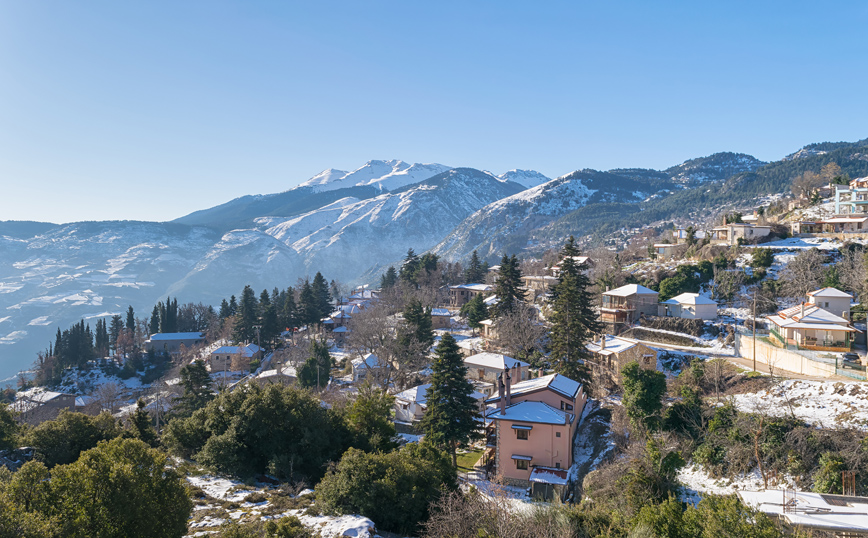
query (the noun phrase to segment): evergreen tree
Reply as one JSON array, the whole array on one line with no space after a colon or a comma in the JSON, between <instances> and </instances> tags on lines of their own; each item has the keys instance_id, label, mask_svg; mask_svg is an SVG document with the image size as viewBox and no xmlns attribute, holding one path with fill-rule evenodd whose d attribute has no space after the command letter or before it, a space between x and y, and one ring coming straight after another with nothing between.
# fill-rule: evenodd
<instances>
[{"instance_id":1,"label":"evergreen tree","mask_svg":"<svg viewBox=\"0 0 868 538\"><path fill-rule=\"evenodd\" d=\"M465 283L484 283L487 271L487 269L484 270L483 265L478 256L478 252L474 250L467 268L465 269L464 276Z\"/></svg>"},{"instance_id":2,"label":"evergreen tree","mask_svg":"<svg viewBox=\"0 0 868 538\"><path fill-rule=\"evenodd\" d=\"M110 342L110 349L117 353L117 342L122 330L124 329L122 318L118 315L112 316L109 330Z\"/></svg>"},{"instance_id":3,"label":"evergreen tree","mask_svg":"<svg viewBox=\"0 0 868 538\"><path fill-rule=\"evenodd\" d=\"M332 304L332 297L329 291L328 283L321 273L317 272L311 285L317 316L315 323L332 313L333 309Z\"/></svg>"},{"instance_id":4,"label":"evergreen tree","mask_svg":"<svg viewBox=\"0 0 868 538\"><path fill-rule=\"evenodd\" d=\"M403 312L403 317L407 327L407 331L403 336L406 340L411 338L420 343L427 349L434 343L434 337L431 314L431 308L425 308L419 300L413 299L408 303Z\"/></svg>"},{"instance_id":5,"label":"evergreen tree","mask_svg":"<svg viewBox=\"0 0 868 538\"><path fill-rule=\"evenodd\" d=\"M480 322L489 318L489 312L481 293L476 295L462 307L460 311L461 315L467 318L469 326L473 329L479 329L481 326Z\"/></svg>"},{"instance_id":6,"label":"evergreen tree","mask_svg":"<svg viewBox=\"0 0 868 538\"><path fill-rule=\"evenodd\" d=\"M325 387L328 383L332 360L325 343L314 340L311 344L310 351L310 356L298 371L298 384L302 387L307 388L316 387L320 388Z\"/></svg>"},{"instance_id":7,"label":"evergreen tree","mask_svg":"<svg viewBox=\"0 0 868 538\"><path fill-rule=\"evenodd\" d=\"M261 325L260 338L263 343L267 343L272 341L280 334L281 330L280 324L277 313L277 309L274 301L269 296L267 290L263 290L260 299ZM279 293L274 295L275 299Z\"/></svg>"},{"instance_id":8,"label":"evergreen tree","mask_svg":"<svg viewBox=\"0 0 868 538\"><path fill-rule=\"evenodd\" d=\"M416 285L416 279L420 262L419 258L411 247L410 248L400 269L399 276L402 281L406 283Z\"/></svg>"},{"instance_id":9,"label":"evergreen tree","mask_svg":"<svg viewBox=\"0 0 868 538\"><path fill-rule=\"evenodd\" d=\"M590 376L587 362L592 356L586 345L593 339L594 335L602 331L602 326L592 305L592 296L589 290L590 284L589 278L583 272L584 267L577 265L574 258L580 254L571 235L561 253L563 259L560 265L557 284L553 288L549 299L551 310L549 320L552 324L550 335L550 359L557 372L589 386Z\"/></svg>"},{"instance_id":10,"label":"evergreen tree","mask_svg":"<svg viewBox=\"0 0 868 538\"><path fill-rule=\"evenodd\" d=\"M453 466L457 467L457 448L473 440L478 436L477 432L478 424L477 419L479 415L476 402L471 396L474 388L467 378L467 370L458 346L451 334L445 333L436 349L436 356L432 364L431 384L426 393L427 409L419 425L425 433L427 440L437 446L444 447L452 454Z\"/></svg>"},{"instance_id":11,"label":"evergreen tree","mask_svg":"<svg viewBox=\"0 0 868 538\"><path fill-rule=\"evenodd\" d=\"M128 308L126 315L126 319L125 328L130 331L135 331L136 324L135 321L135 315L133 307L130 305Z\"/></svg>"},{"instance_id":12,"label":"evergreen tree","mask_svg":"<svg viewBox=\"0 0 868 538\"><path fill-rule=\"evenodd\" d=\"M258 306L255 294L251 286L247 285L243 290L239 307L238 318L235 325L233 335L233 340L238 343L250 342L254 342L256 335L254 327L258 322Z\"/></svg>"},{"instance_id":13,"label":"evergreen tree","mask_svg":"<svg viewBox=\"0 0 868 538\"><path fill-rule=\"evenodd\" d=\"M298 312L295 300L295 294L292 287L288 287L285 293L281 315L281 322L282 328L291 329L298 326Z\"/></svg>"},{"instance_id":14,"label":"evergreen tree","mask_svg":"<svg viewBox=\"0 0 868 538\"><path fill-rule=\"evenodd\" d=\"M149 322L149 329L150 335L157 334L160 332L160 303L154 306Z\"/></svg>"},{"instance_id":15,"label":"evergreen tree","mask_svg":"<svg viewBox=\"0 0 868 538\"><path fill-rule=\"evenodd\" d=\"M515 255L510 256L504 255L501 262L501 265L495 285L494 292L498 299L497 305L493 307L495 317L499 317L507 314L513 312L517 304L525 299L525 292L522 288L521 273L519 266L519 261Z\"/></svg>"},{"instance_id":16,"label":"evergreen tree","mask_svg":"<svg viewBox=\"0 0 868 538\"><path fill-rule=\"evenodd\" d=\"M130 423L133 435L150 446L154 448L157 444L157 433L152 424L151 418L145 407L145 403L143 399L137 400L137 408L130 418Z\"/></svg>"},{"instance_id":17,"label":"evergreen tree","mask_svg":"<svg viewBox=\"0 0 868 538\"><path fill-rule=\"evenodd\" d=\"M197 359L192 363L180 369L181 386L184 390L183 395L178 399L178 403L173 410L173 414L180 416L190 416L195 411L205 406L214 396L212 386L212 381L209 373L206 368L204 361Z\"/></svg>"},{"instance_id":18,"label":"evergreen tree","mask_svg":"<svg viewBox=\"0 0 868 538\"><path fill-rule=\"evenodd\" d=\"M221 302L219 314L219 318L222 320L228 318L230 315L230 309L229 304L225 298Z\"/></svg>"},{"instance_id":19,"label":"evergreen tree","mask_svg":"<svg viewBox=\"0 0 868 538\"><path fill-rule=\"evenodd\" d=\"M398 276L397 272L394 267L395 266L390 266L386 272L382 276L380 285L381 289L386 289L394 287L398 280Z\"/></svg>"},{"instance_id":20,"label":"evergreen tree","mask_svg":"<svg viewBox=\"0 0 868 538\"><path fill-rule=\"evenodd\" d=\"M312 325L320 322L321 318L317 307L316 300L310 281L306 279L303 284L299 296L298 316L300 322L305 325Z\"/></svg>"},{"instance_id":21,"label":"evergreen tree","mask_svg":"<svg viewBox=\"0 0 868 538\"><path fill-rule=\"evenodd\" d=\"M238 306L236 298L233 294L230 298L229 305L229 310L230 316L232 316L237 315L238 311Z\"/></svg>"}]
</instances>

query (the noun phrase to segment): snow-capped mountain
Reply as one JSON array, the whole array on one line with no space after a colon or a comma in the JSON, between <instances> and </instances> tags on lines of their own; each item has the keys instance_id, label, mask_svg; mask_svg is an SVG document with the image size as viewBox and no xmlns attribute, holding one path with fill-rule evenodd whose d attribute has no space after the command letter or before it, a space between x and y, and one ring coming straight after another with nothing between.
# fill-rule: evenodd
<instances>
[{"instance_id":1,"label":"snow-capped mountain","mask_svg":"<svg viewBox=\"0 0 868 538\"><path fill-rule=\"evenodd\" d=\"M721 152L709 156L689 160L679 165L671 167L665 171L674 181L682 184L724 180L734 175L744 172L751 172L768 163L759 160L749 155L739 153Z\"/></svg>"},{"instance_id":2,"label":"snow-capped mountain","mask_svg":"<svg viewBox=\"0 0 868 538\"><path fill-rule=\"evenodd\" d=\"M393 190L425 180L452 168L435 163L427 164L410 164L400 160L371 160L352 172L344 172L332 169L327 170L300 184L300 188L311 187L320 192L358 186L372 186L380 190Z\"/></svg>"},{"instance_id":3,"label":"snow-capped mountain","mask_svg":"<svg viewBox=\"0 0 868 538\"><path fill-rule=\"evenodd\" d=\"M532 188L552 180L550 178L538 172L531 170L527 170L513 169L502 174L498 177L503 180L516 182L527 188Z\"/></svg>"}]
</instances>

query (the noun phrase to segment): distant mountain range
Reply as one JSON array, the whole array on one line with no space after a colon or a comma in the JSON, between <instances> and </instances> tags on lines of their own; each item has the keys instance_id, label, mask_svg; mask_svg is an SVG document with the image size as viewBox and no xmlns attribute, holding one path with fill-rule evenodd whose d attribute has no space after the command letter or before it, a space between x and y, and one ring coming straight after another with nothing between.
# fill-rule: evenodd
<instances>
[{"instance_id":1,"label":"distant mountain range","mask_svg":"<svg viewBox=\"0 0 868 538\"><path fill-rule=\"evenodd\" d=\"M291 286L320 270L327 278L349 283L375 279L388 265L398 263L409 247L421 252L431 250L450 260L465 260L474 249L491 261L505 253L533 254L560 243L569 233L602 241L618 230L669 220L703 217L728 207L748 206L761 196L789 190L790 179L806 170L817 170L833 160L852 176L868 175L868 141L812 144L777 162L765 163L745 154L717 153L662 170L640 169L580 170L552 179L532 170L512 170L499 176L481 170L440 165L373 160L351 172L328 169L287 192L246 196L166 222L87 222L58 225L34 222L0 222L0 380L32 364L37 350L46 348L58 326L64 329L82 317L91 320L123 311L131 304L140 317L148 314L155 303L170 294L182 301L216 303L250 284L256 289Z\"/></svg>"}]
</instances>

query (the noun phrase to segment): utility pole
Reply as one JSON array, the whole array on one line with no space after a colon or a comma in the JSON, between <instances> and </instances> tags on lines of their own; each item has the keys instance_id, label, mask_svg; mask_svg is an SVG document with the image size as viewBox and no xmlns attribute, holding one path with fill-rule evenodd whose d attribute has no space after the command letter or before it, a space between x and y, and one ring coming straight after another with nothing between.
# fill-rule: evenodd
<instances>
[{"instance_id":1,"label":"utility pole","mask_svg":"<svg viewBox=\"0 0 868 538\"><path fill-rule=\"evenodd\" d=\"M757 294L757 290L758 289L754 288L752 325L753 329L753 370L756 371L756 314Z\"/></svg>"}]
</instances>

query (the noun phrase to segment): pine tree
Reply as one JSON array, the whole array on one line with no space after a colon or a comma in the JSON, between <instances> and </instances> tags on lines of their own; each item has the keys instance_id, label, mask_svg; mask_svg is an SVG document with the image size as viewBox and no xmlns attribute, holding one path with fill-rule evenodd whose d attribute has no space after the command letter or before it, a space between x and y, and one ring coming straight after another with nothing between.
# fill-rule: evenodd
<instances>
[{"instance_id":1,"label":"pine tree","mask_svg":"<svg viewBox=\"0 0 868 538\"><path fill-rule=\"evenodd\" d=\"M381 289L386 289L394 287L398 280L398 276L397 272L394 267L395 266L390 266L386 272L382 275L381 280Z\"/></svg>"},{"instance_id":2,"label":"pine tree","mask_svg":"<svg viewBox=\"0 0 868 538\"><path fill-rule=\"evenodd\" d=\"M269 296L267 290L263 290L260 299L261 331L260 337L262 342L266 343L270 342L280 334L281 330L275 303ZM280 294L274 294L275 298Z\"/></svg>"},{"instance_id":3,"label":"pine tree","mask_svg":"<svg viewBox=\"0 0 868 538\"><path fill-rule=\"evenodd\" d=\"M478 252L474 250L467 268L465 269L464 276L465 283L483 283L485 280L487 270L483 270L483 265L478 256Z\"/></svg>"},{"instance_id":4,"label":"pine tree","mask_svg":"<svg viewBox=\"0 0 868 538\"><path fill-rule=\"evenodd\" d=\"M224 297L224 299L221 302L219 314L219 318L222 320L228 318L230 315L230 309L229 304Z\"/></svg>"},{"instance_id":5,"label":"pine tree","mask_svg":"<svg viewBox=\"0 0 868 538\"><path fill-rule=\"evenodd\" d=\"M419 258L411 247L408 251L400 270L399 275L400 279L404 282L415 285L416 283L416 279L420 262Z\"/></svg>"},{"instance_id":6,"label":"pine tree","mask_svg":"<svg viewBox=\"0 0 868 538\"><path fill-rule=\"evenodd\" d=\"M253 326L259 322L258 313L258 306L256 296L251 286L247 285L243 290L239 307L238 318L235 325L233 335L233 340L238 343L251 342L255 341L256 334Z\"/></svg>"},{"instance_id":7,"label":"pine tree","mask_svg":"<svg viewBox=\"0 0 868 538\"><path fill-rule=\"evenodd\" d=\"M114 315L111 319L109 330L109 334L110 338L109 342L111 350L117 352L117 342L122 330L124 329L122 318L118 315Z\"/></svg>"},{"instance_id":8,"label":"pine tree","mask_svg":"<svg viewBox=\"0 0 868 538\"><path fill-rule=\"evenodd\" d=\"M474 388L467 378L467 370L458 346L451 334L445 333L436 349L436 356L432 364L431 384L426 393L427 409L419 426L425 431L426 439L435 445L446 448L452 454L453 466L457 467L457 448L479 437L477 431L479 426L477 419L479 415L476 402L471 396Z\"/></svg>"},{"instance_id":9,"label":"pine tree","mask_svg":"<svg viewBox=\"0 0 868 538\"><path fill-rule=\"evenodd\" d=\"M233 294L230 298L229 305L229 310L230 316L232 316L237 315L238 311L238 306L236 298Z\"/></svg>"},{"instance_id":10,"label":"pine tree","mask_svg":"<svg viewBox=\"0 0 868 538\"><path fill-rule=\"evenodd\" d=\"M298 310L295 302L294 291L292 287L288 287L285 293L281 315L281 324L283 328L290 329L298 326Z\"/></svg>"},{"instance_id":11,"label":"pine tree","mask_svg":"<svg viewBox=\"0 0 868 538\"><path fill-rule=\"evenodd\" d=\"M157 433L152 424L151 418L145 407L145 403L143 399L137 400L137 408L130 417L130 425L134 436L152 447L157 447Z\"/></svg>"},{"instance_id":12,"label":"pine tree","mask_svg":"<svg viewBox=\"0 0 868 538\"><path fill-rule=\"evenodd\" d=\"M325 343L314 340L311 344L310 351L310 356L298 371L298 381L299 385L305 388L317 387L320 388L325 387L328 383L332 360Z\"/></svg>"},{"instance_id":13,"label":"pine tree","mask_svg":"<svg viewBox=\"0 0 868 538\"><path fill-rule=\"evenodd\" d=\"M332 303L332 297L329 291L328 283L321 273L317 272L311 285L317 314L316 322L331 314L333 310Z\"/></svg>"},{"instance_id":14,"label":"pine tree","mask_svg":"<svg viewBox=\"0 0 868 538\"><path fill-rule=\"evenodd\" d=\"M489 314L487 306L481 294L477 294L460 309L461 315L467 318L469 326L473 329L479 329L481 326L480 322L489 318Z\"/></svg>"},{"instance_id":15,"label":"pine tree","mask_svg":"<svg viewBox=\"0 0 868 538\"><path fill-rule=\"evenodd\" d=\"M590 281L583 271L584 267L577 265L574 258L580 254L571 235L561 252L562 259L558 276L558 282L553 288L549 299L551 310L549 320L552 324L550 335L550 359L557 372L588 386L590 381L590 374L587 362L592 356L586 345L602 330L602 326L592 305L592 296L589 290Z\"/></svg>"},{"instance_id":16,"label":"pine tree","mask_svg":"<svg viewBox=\"0 0 868 538\"><path fill-rule=\"evenodd\" d=\"M302 285L299 295L299 303L298 307L299 313L299 321L305 325L312 325L320 322L322 318L319 316L319 312L317 307L316 300L310 281L306 279Z\"/></svg>"},{"instance_id":17,"label":"pine tree","mask_svg":"<svg viewBox=\"0 0 868 538\"><path fill-rule=\"evenodd\" d=\"M173 410L173 414L184 417L192 415L193 412L205 406L214 396L212 388L212 381L209 373L203 361L197 359L192 363L180 369L181 386L184 390L183 395L178 399L178 403Z\"/></svg>"},{"instance_id":18,"label":"pine tree","mask_svg":"<svg viewBox=\"0 0 868 538\"><path fill-rule=\"evenodd\" d=\"M407 325L407 331L403 336L406 340L411 338L420 343L427 349L434 343L434 335L431 316L431 308L425 308L419 300L413 299L408 303L403 312L403 318Z\"/></svg>"},{"instance_id":19,"label":"pine tree","mask_svg":"<svg viewBox=\"0 0 868 538\"><path fill-rule=\"evenodd\" d=\"M494 317L499 317L512 312L515 308L517 304L525 299L525 292L522 288L521 273L519 266L519 261L515 255L510 256L504 255L502 259L500 268L496 282L494 292L498 299L498 303L493 309Z\"/></svg>"}]
</instances>

